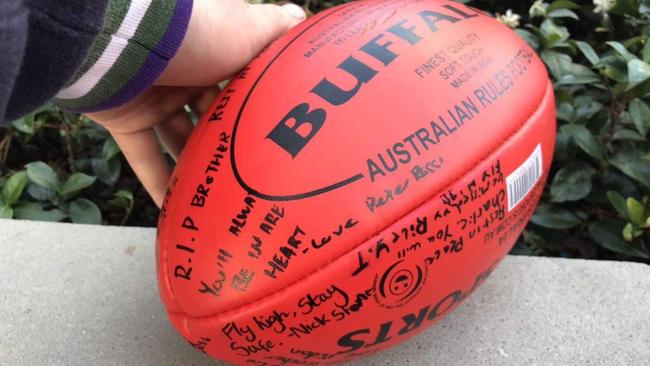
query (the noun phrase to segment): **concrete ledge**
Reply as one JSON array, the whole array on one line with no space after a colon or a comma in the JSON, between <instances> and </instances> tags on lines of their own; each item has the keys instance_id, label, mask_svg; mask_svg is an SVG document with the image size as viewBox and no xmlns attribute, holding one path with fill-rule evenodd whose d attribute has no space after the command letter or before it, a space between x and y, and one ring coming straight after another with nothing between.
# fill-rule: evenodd
<instances>
[{"instance_id":1,"label":"concrete ledge","mask_svg":"<svg viewBox=\"0 0 650 366\"><path fill-rule=\"evenodd\" d=\"M219 365L194 350L176 334L167 320L158 297L154 268L154 229L102 227L0 220L0 365ZM360 365L650 365L650 266L632 263L557 259L511 256L465 304L438 324L406 344L354 364Z\"/></svg>"}]
</instances>

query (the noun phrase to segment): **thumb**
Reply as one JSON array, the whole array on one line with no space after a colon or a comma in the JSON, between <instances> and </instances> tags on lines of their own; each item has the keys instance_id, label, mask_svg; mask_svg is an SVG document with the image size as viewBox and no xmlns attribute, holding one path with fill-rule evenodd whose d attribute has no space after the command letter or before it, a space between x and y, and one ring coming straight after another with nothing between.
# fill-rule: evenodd
<instances>
[{"instance_id":1,"label":"thumb","mask_svg":"<svg viewBox=\"0 0 650 366\"><path fill-rule=\"evenodd\" d=\"M274 40L306 18L304 11L297 5L289 3L281 6L270 4L250 4L243 0L222 0L220 1L196 1L186 36L178 52L155 84L166 86L211 86L231 76L242 68L265 47Z\"/></svg>"},{"instance_id":2,"label":"thumb","mask_svg":"<svg viewBox=\"0 0 650 366\"><path fill-rule=\"evenodd\" d=\"M249 43L253 56L258 53L271 42L307 18L303 9L297 5L292 3L288 3L280 6L272 4L249 4L246 11L249 25L253 28L248 31L249 36L250 34Z\"/></svg>"}]
</instances>

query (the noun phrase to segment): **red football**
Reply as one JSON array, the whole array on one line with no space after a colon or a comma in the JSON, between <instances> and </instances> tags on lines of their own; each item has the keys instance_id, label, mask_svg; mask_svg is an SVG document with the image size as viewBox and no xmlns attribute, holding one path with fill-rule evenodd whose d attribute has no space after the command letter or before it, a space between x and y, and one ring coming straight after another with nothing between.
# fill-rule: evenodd
<instances>
[{"instance_id":1,"label":"red football","mask_svg":"<svg viewBox=\"0 0 650 366\"><path fill-rule=\"evenodd\" d=\"M174 172L159 223L158 272L161 296L173 325L196 348L212 356L235 364L270 365L330 363L352 359L397 344L424 330L452 310L483 282L508 252L531 215L543 189L554 149L555 121L553 90L543 63L513 31L479 11L449 0L355 1L318 14L276 41L230 82L198 124Z\"/></svg>"}]
</instances>

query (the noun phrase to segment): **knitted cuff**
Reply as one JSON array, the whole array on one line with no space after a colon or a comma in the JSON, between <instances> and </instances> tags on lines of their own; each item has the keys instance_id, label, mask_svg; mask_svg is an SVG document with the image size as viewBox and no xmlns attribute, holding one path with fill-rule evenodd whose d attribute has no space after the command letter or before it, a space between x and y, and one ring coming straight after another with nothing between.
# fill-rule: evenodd
<instances>
[{"instance_id":1,"label":"knitted cuff","mask_svg":"<svg viewBox=\"0 0 650 366\"><path fill-rule=\"evenodd\" d=\"M86 113L114 108L126 103L148 89L162 73L179 48L187 30L193 4L193 0L111 0L104 29L97 39L86 61L69 84L55 97L55 103L65 109Z\"/></svg>"}]
</instances>

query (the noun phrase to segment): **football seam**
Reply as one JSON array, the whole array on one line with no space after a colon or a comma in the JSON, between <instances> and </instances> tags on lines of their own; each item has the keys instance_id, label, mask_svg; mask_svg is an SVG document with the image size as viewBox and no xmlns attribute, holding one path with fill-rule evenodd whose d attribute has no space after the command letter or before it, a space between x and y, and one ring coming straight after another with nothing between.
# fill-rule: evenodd
<instances>
[{"instance_id":1,"label":"football seam","mask_svg":"<svg viewBox=\"0 0 650 366\"><path fill-rule=\"evenodd\" d=\"M331 265L352 252L356 250L372 238L382 233L390 227L403 219L412 212L417 210L432 200L436 195L452 186L464 178L467 174L478 166L483 163L501 147L503 143L509 140L515 135L537 115L541 114L551 98L552 85L549 79L542 98L539 104L522 123L519 124L514 131L502 139L496 144L496 148L491 150L487 155L477 160L477 162L464 171L443 188L434 192L428 196L406 213L394 220L378 231L370 235L365 239L361 240L359 244L332 259L322 266L311 272L305 274L298 279L275 291L241 305L212 314L201 316L191 316L185 311L180 311L176 312L167 310L167 314L180 315L185 315L186 319L183 321L192 320L212 319L226 316L239 311L248 307L252 307L266 300L290 289L295 285L325 270ZM170 295L181 309L182 307L175 295L171 285L169 288ZM168 271L165 271L165 279L169 279Z\"/></svg>"}]
</instances>

